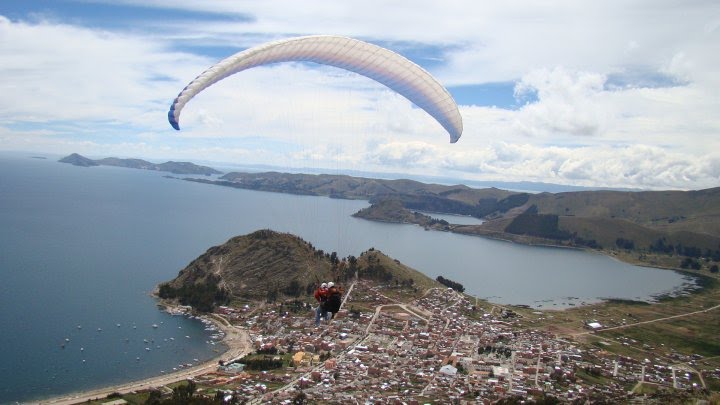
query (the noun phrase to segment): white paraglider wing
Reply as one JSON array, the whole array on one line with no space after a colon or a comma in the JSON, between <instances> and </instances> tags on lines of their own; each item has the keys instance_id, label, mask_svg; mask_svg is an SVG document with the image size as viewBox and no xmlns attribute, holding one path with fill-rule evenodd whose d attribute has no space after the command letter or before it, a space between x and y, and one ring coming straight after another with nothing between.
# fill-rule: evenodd
<instances>
[{"instance_id":1,"label":"white paraglider wing","mask_svg":"<svg viewBox=\"0 0 720 405\"><path fill-rule=\"evenodd\" d=\"M182 90L172 104L168 114L168 120L175 129L179 131L179 118L182 110L187 102L207 87L231 75L253 67L279 62L298 61L308 61L337 67L363 75L385 85L423 109L442 125L450 135L451 143L457 142L463 131L462 120L456 103L448 91L426 71L406 58L390 50L368 43L351 38L336 36L306 36L271 42L248 49L226 58L199 75Z\"/></svg>"}]
</instances>

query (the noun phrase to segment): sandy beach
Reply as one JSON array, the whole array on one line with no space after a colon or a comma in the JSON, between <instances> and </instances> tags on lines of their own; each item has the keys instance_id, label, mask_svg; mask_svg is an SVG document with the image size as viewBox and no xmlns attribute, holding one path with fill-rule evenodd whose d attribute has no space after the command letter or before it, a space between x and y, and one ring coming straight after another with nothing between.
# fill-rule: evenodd
<instances>
[{"instance_id":1,"label":"sandy beach","mask_svg":"<svg viewBox=\"0 0 720 405\"><path fill-rule=\"evenodd\" d=\"M65 405L81 403L90 400L101 399L112 393L127 393L135 391L139 391L162 386L187 379L213 371L218 367L218 361L230 361L242 357L250 351L251 345L247 331L241 328L233 326L223 317L217 314L204 316L210 320L226 334L222 342L229 348L224 352L202 364L175 372L137 381L111 386L86 391L82 391L42 400L31 402L38 404L46 404Z\"/></svg>"}]
</instances>

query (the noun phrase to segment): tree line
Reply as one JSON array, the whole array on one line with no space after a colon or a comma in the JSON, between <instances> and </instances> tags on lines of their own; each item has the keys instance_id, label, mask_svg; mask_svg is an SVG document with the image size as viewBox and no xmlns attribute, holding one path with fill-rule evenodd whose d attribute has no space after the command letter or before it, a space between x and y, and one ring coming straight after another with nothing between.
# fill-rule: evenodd
<instances>
[{"instance_id":1,"label":"tree line","mask_svg":"<svg viewBox=\"0 0 720 405\"><path fill-rule=\"evenodd\" d=\"M684 269L689 269L700 270L702 267L702 261L708 262L712 261L716 262L720 262L720 249L713 250L709 249L704 250L695 246L686 246L681 243L672 244L665 237L661 237L650 244L647 249L649 252L681 256L680 267ZM636 246L633 240L622 238L617 238L615 243L618 248L628 250L635 250ZM713 273L718 273L718 263L709 265L709 271Z\"/></svg>"},{"instance_id":2,"label":"tree line","mask_svg":"<svg viewBox=\"0 0 720 405\"><path fill-rule=\"evenodd\" d=\"M224 288L217 287L219 280L217 276L211 274L203 281L192 284L184 284L180 287L176 288L167 283L161 284L158 293L159 297L165 299L178 299L182 305L189 305L198 311L207 312L212 312L216 305L225 305L229 303L230 293Z\"/></svg>"},{"instance_id":3,"label":"tree line","mask_svg":"<svg viewBox=\"0 0 720 405\"><path fill-rule=\"evenodd\" d=\"M447 279L441 276L439 276L435 279L442 284L452 289L461 293L465 290L464 286L460 283Z\"/></svg>"}]
</instances>

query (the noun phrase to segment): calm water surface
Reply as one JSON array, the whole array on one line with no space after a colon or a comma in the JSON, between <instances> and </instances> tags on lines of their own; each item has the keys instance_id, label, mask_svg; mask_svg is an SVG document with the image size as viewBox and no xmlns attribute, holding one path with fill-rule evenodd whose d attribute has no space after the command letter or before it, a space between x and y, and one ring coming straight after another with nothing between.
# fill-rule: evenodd
<instances>
[{"instance_id":1,"label":"calm water surface","mask_svg":"<svg viewBox=\"0 0 720 405\"><path fill-rule=\"evenodd\" d=\"M83 168L56 162L57 158L32 159L27 155L0 154L0 328L0 382L0 403L22 401L143 378L185 363L212 358L219 347L208 343L210 333L196 320L170 316L158 310L149 294L157 283L173 278L179 270L211 246L220 244L233 236L265 228L294 233L326 251L336 251L340 256L357 255L373 246L434 278L439 274L464 284L467 292L497 302L556 308L583 302L594 302L606 297L647 299L694 283L679 273L631 266L600 255L571 250L531 247L473 237L424 230L418 226L377 223L353 218L349 215L368 205L364 202L248 191L165 178L163 173L110 167Z\"/></svg>"}]
</instances>

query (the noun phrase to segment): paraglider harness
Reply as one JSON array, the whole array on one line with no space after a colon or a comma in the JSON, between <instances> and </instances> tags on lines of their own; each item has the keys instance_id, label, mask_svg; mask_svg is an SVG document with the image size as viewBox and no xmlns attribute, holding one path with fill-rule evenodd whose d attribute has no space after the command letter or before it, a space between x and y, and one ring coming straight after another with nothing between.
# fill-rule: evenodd
<instances>
[{"instance_id":1,"label":"paraglider harness","mask_svg":"<svg viewBox=\"0 0 720 405\"><path fill-rule=\"evenodd\" d=\"M328 291L327 296L327 300L325 303L325 310L332 313L332 319L335 315L339 310L342 303L342 294L339 289L333 286Z\"/></svg>"},{"instance_id":2,"label":"paraglider harness","mask_svg":"<svg viewBox=\"0 0 720 405\"><path fill-rule=\"evenodd\" d=\"M323 313L328 312L328 292L326 291L319 295L319 304L320 308Z\"/></svg>"},{"instance_id":3,"label":"paraglider harness","mask_svg":"<svg viewBox=\"0 0 720 405\"><path fill-rule=\"evenodd\" d=\"M320 319L329 320L329 313L326 307L327 307L328 292L327 288L323 288L322 286L316 290L314 296L318 302L318 306L315 311L316 314L315 319L315 325L319 327Z\"/></svg>"}]
</instances>

